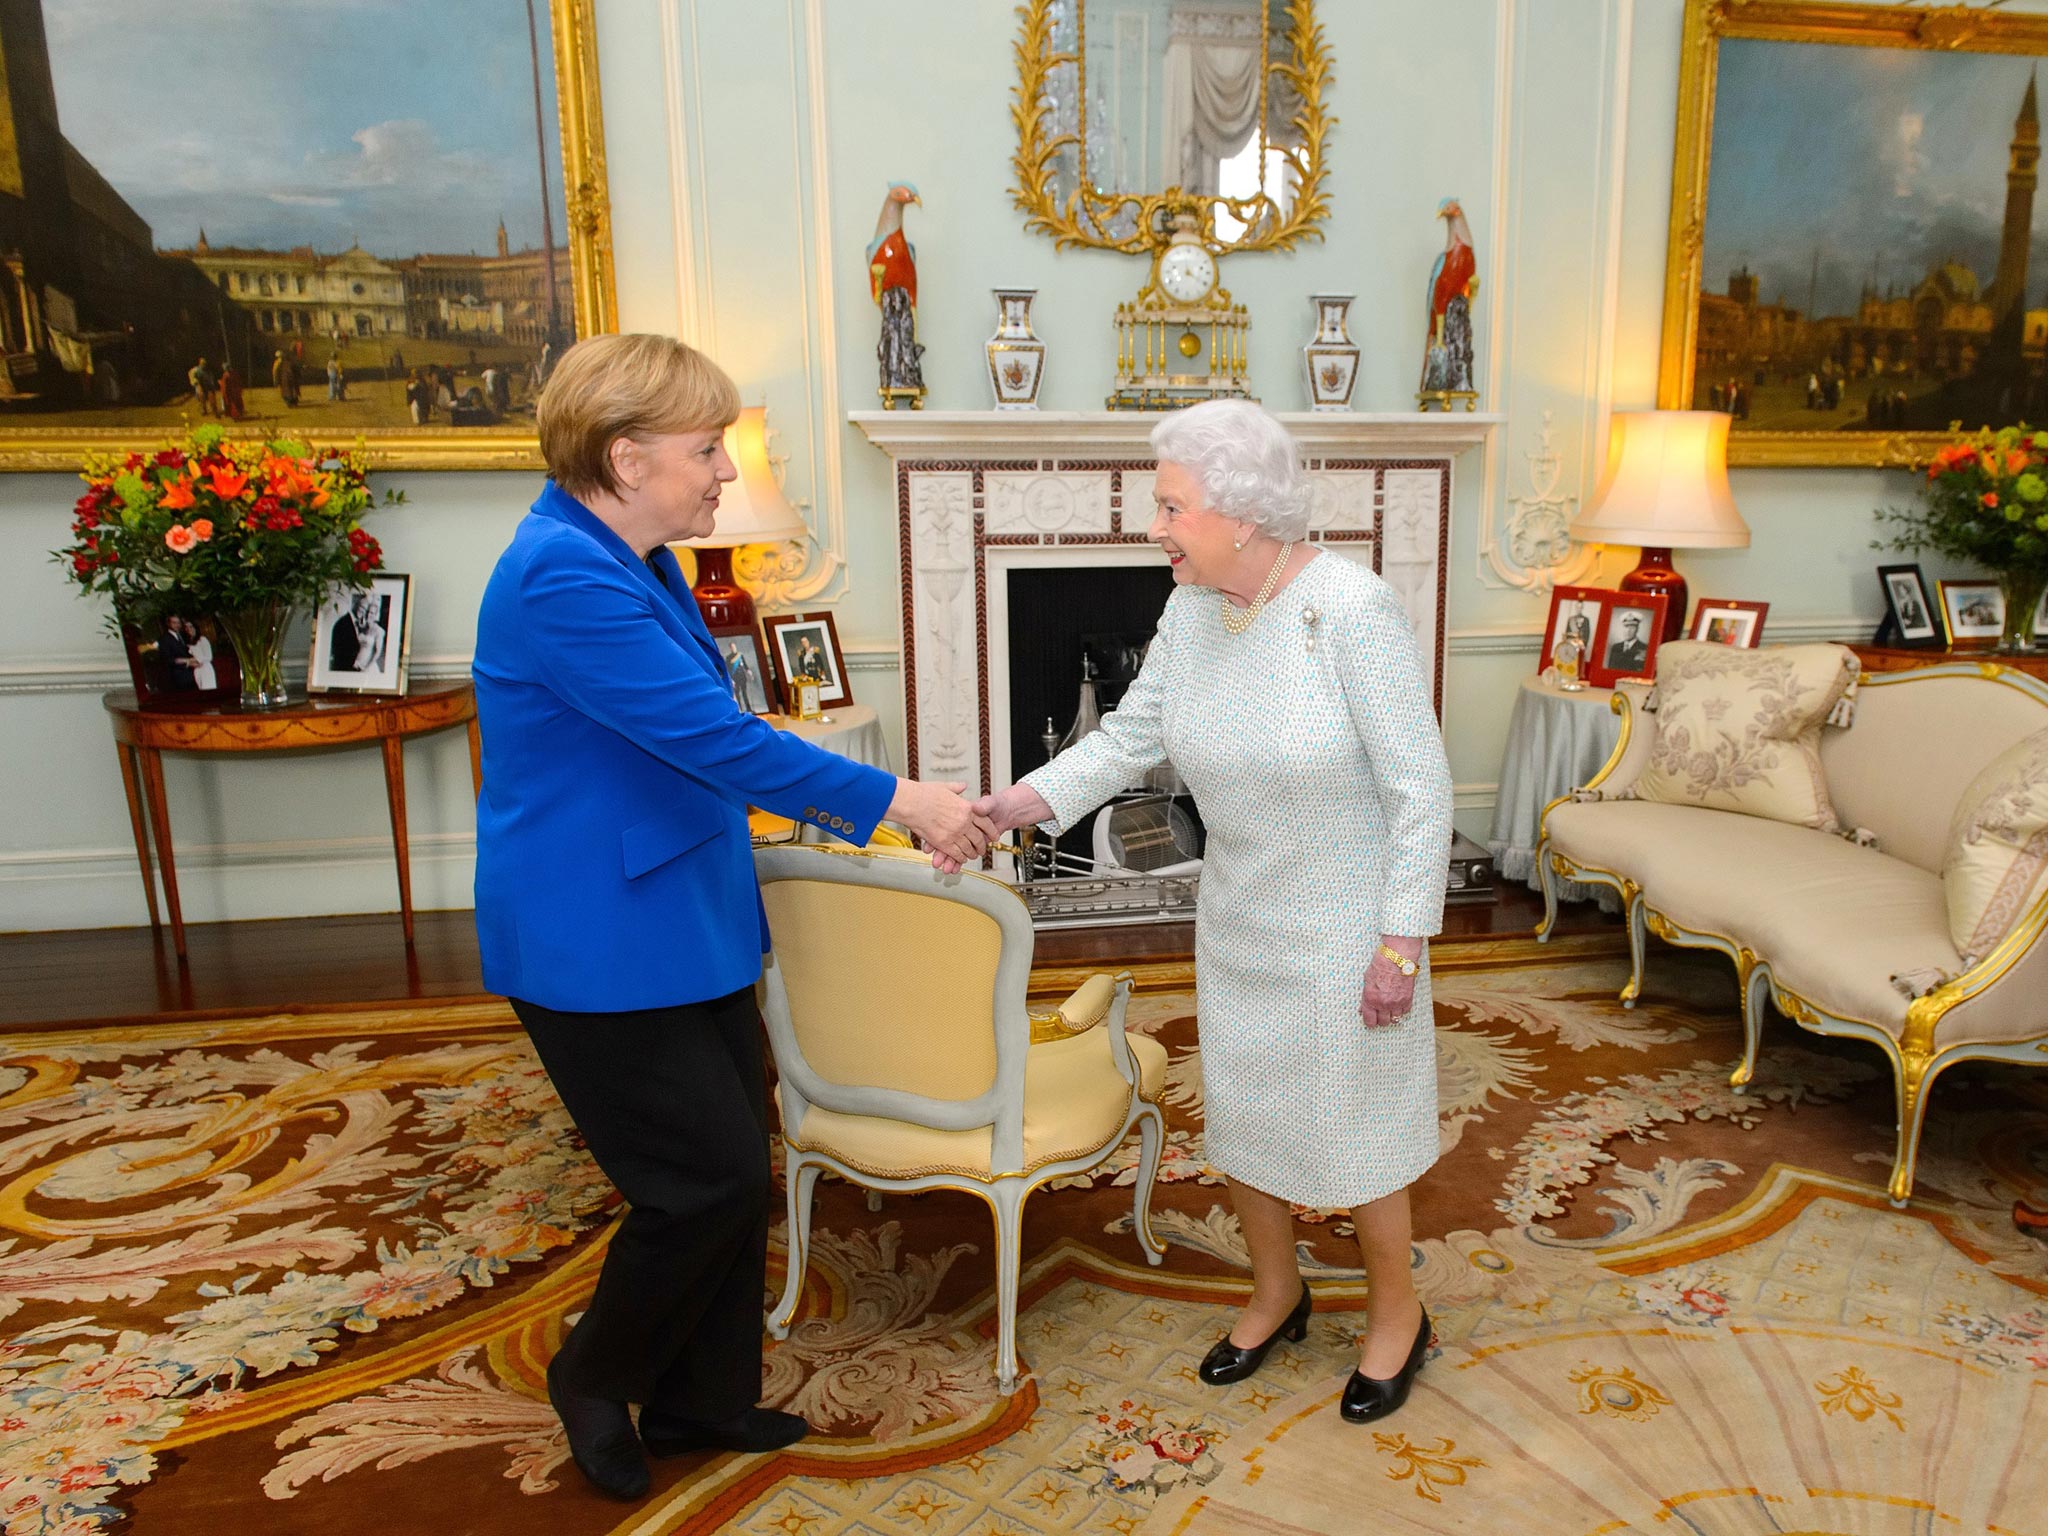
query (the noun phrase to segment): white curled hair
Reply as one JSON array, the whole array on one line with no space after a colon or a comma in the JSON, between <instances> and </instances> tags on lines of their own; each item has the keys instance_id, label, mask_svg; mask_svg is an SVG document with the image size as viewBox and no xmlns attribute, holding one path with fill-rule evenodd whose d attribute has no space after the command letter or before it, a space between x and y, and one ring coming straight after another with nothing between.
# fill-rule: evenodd
<instances>
[{"instance_id":1,"label":"white curled hair","mask_svg":"<svg viewBox=\"0 0 2048 1536\"><path fill-rule=\"evenodd\" d=\"M1201 483L1209 509L1227 518L1254 524L1275 539L1298 542L1307 536L1313 491L1303 470L1299 448L1285 426L1260 406L1241 399L1220 399L1195 404L1165 417L1149 434L1156 459L1186 467Z\"/></svg>"}]
</instances>

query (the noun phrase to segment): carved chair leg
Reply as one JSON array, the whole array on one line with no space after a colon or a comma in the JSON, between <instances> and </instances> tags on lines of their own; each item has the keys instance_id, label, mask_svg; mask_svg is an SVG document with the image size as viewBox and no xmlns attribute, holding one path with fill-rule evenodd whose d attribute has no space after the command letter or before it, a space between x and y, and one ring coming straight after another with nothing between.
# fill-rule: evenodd
<instances>
[{"instance_id":1,"label":"carved chair leg","mask_svg":"<svg viewBox=\"0 0 2048 1536\"><path fill-rule=\"evenodd\" d=\"M1535 931L1535 937L1539 943L1547 943L1554 930L1558 912L1557 876L1550 866L1550 855L1546 841L1540 841L1535 857L1540 889L1544 902L1544 914Z\"/></svg>"},{"instance_id":2,"label":"carved chair leg","mask_svg":"<svg viewBox=\"0 0 2048 1536\"><path fill-rule=\"evenodd\" d=\"M1933 1083L1946 1064L1937 1058L1903 1054L1897 1068L1898 1118L1895 1160L1888 1190L1889 1202L1895 1207L1904 1207L1910 1199L1928 1099Z\"/></svg>"},{"instance_id":3,"label":"carved chair leg","mask_svg":"<svg viewBox=\"0 0 2048 1536\"><path fill-rule=\"evenodd\" d=\"M1742 1057L1730 1077L1731 1086L1741 1088L1752 1082L1760 1049L1766 1011L1769 1006L1770 990L1768 969L1745 950L1737 959L1738 975L1744 1032L1744 1047Z\"/></svg>"},{"instance_id":4,"label":"carved chair leg","mask_svg":"<svg viewBox=\"0 0 2048 1536\"><path fill-rule=\"evenodd\" d=\"M990 1192L990 1202L995 1221L998 1334L995 1361L998 1391L1005 1396L1015 1393L1019 1370L1016 1347L1017 1313L1022 1258L1021 1247L1021 1213L1026 1196L1021 1180L998 1180Z\"/></svg>"},{"instance_id":5,"label":"carved chair leg","mask_svg":"<svg viewBox=\"0 0 2048 1536\"><path fill-rule=\"evenodd\" d=\"M812 1162L784 1168L787 1191L786 1278L783 1297L768 1322L769 1333L777 1339L786 1338L799 1306L808 1258L813 1193L821 1168Z\"/></svg>"},{"instance_id":6,"label":"carved chair leg","mask_svg":"<svg viewBox=\"0 0 2048 1536\"><path fill-rule=\"evenodd\" d=\"M1643 984L1646 959L1646 908L1641 891L1630 882L1624 892L1627 926L1631 959L1631 976L1619 994L1624 1008L1633 1009L1639 999Z\"/></svg>"},{"instance_id":7,"label":"carved chair leg","mask_svg":"<svg viewBox=\"0 0 2048 1536\"><path fill-rule=\"evenodd\" d=\"M1148 1104L1141 1107L1138 1123L1140 1139L1140 1155L1133 1197L1134 1233L1149 1265L1158 1266L1163 1262L1165 1247L1154 1233L1150 1218L1150 1205L1163 1142L1163 1122L1159 1110Z\"/></svg>"}]
</instances>

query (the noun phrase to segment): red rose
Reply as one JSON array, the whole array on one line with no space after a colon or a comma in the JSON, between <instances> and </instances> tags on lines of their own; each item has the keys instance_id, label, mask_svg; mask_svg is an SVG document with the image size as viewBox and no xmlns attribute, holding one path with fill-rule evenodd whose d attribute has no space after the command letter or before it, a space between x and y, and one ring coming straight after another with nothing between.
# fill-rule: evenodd
<instances>
[{"instance_id":1,"label":"red rose","mask_svg":"<svg viewBox=\"0 0 2048 1536\"><path fill-rule=\"evenodd\" d=\"M1999 498L1996 492L1985 492L1980 498L1981 504L1987 508L1997 508L2000 503Z\"/></svg>"},{"instance_id":2,"label":"red rose","mask_svg":"<svg viewBox=\"0 0 2048 1536\"><path fill-rule=\"evenodd\" d=\"M180 467L185 463L185 457L183 452L177 449L165 449L156 454L154 462L157 466L166 467Z\"/></svg>"},{"instance_id":3,"label":"red rose","mask_svg":"<svg viewBox=\"0 0 2048 1536\"><path fill-rule=\"evenodd\" d=\"M83 554L78 554L73 557L74 570L81 575L89 574L94 568L94 562Z\"/></svg>"}]
</instances>

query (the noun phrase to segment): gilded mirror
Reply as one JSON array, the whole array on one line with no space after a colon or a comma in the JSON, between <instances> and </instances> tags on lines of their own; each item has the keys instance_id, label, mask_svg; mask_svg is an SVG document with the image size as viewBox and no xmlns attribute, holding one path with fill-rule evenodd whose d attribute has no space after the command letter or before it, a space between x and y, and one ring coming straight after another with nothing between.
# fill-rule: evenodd
<instances>
[{"instance_id":1,"label":"gilded mirror","mask_svg":"<svg viewBox=\"0 0 2048 1536\"><path fill-rule=\"evenodd\" d=\"M1021 8L1013 112L1018 134L1013 195L1029 226L1051 235L1059 244L1140 252L1157 248L1168 235L1162 213L1193 201L1202 209L1203 243L1218 252L1292 247L1322 233L1316 226L1326 217L1324 144L1333 120L1324 108L1331 63L1311 0L1028 0Z\"/></svg>"}]
</instances>

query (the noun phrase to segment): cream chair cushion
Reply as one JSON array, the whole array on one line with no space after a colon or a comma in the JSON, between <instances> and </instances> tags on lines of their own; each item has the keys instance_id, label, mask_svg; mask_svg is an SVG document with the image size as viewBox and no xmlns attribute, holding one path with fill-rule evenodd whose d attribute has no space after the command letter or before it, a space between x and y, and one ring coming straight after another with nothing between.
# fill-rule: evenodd
<instances>
[{"instance_id":1,"label":"cream chair cushion","mask_svg":"<svg viewBox=\"0 0 2048 1536\"><path fill-rule=\"evenodd\" d=\"M1109 1031L1099 1029L1030 1047L1027 1054L1023 1130L1023 1166L1026 1171L1050 1162L1094 1153L1123 1133L1130 1108L1130 1089L1115 1069ZM882 1177L905 1178L944 1173L990 1179L992 1130L946 1131L886 1118L839 1113L813 1106L785 1136L792 1145L832 1156L860 1171ZM1164 1085L1167 1061L1165 1046L1147 1036L1126 1036L1139 1072L1141 1097L1155 1102ZM788 1101L782 1097L783 1121L788 1126Z\"/></svg>"},{"instance_id":2,"label":"cream chair cushion","mask_svg":"<svg viewBox=\"0 0 2048 1536\"><path fill-rule=\"evenodd\" d=\"M1683 929L1723 938L1766 958L1780 984L1830 1012L1880 1026L1895 1035L1903 1028L1909 997L1890 981L1894 975L1929 970L1954 975L1961 961L1948 936L1942 880L1927 870L1864 847L1763 818L1638 801L1558 805L1546 823L1552 847L1571 861L1638 881L1650 906Z\"/></svg>"},{"instance_id":3,"label":"cream chair cushion","mask_svg":"<svg viewBox=\"0 0 2048 1536\"><path fill-rule=\"evenodd\" d=\"M1637 799L1740 813L1832 832L1840 825L1828 795L1818 748L1820 728L1857 678L1858 663L1847 647L1826 644L1748 649L1680 640L1661 647L1657 662L1655 743L1633 789Z\"/></svg>"},{"instance_id":4,"label":"cream chair cushion","mask_svg":"<svg viewBox=\"0 0 2048 1536\"><path fill-rule=\"evenodd\" d=\"M1960 800L1951 825L1948 851L1941 870L1950 934L1966 965L1972 965L1989 953L2048 887L2048 728L2021 740L1982 769Z\"/></svg>"}]
</instances>

